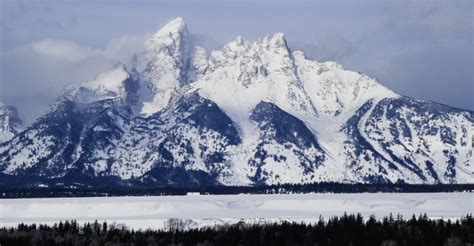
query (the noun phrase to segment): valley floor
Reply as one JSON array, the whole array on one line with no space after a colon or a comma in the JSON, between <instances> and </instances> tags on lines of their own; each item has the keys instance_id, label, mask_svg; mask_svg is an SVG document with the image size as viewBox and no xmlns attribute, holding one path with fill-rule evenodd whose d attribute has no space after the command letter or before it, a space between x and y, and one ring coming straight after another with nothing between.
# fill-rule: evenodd
<instances>
[{"instance_id":1,"label":"valley floor","mask_svg":"<svg viewBox=\"0 0 474 246\"><path fill-rule=\"evenodd\" d=\"M359 213L366 219L373 215L380 219L391 214L395 217L399 214L408 219L414 214L418 216L425 213L431 218L458 219L474 212L474 193L464 192L462 193L389 193L315 194L227 195L164 196L120 197L61 198L9 199L0 199L0 227L8 226L15 226L19 223L40 223L53 224L60 221L76 219L80 223L91 222L95 220L126 225L131 228L140 229L150 228L157 229L168 228L179 221L180 227L186 229L217 225L232 224L241 221L253 223L282 221L309 222L317 222L320 216L327 218L334 216L341 216L345 213ZM169 220L174 217L181 220Z\"/></svg>"}]
</instances>

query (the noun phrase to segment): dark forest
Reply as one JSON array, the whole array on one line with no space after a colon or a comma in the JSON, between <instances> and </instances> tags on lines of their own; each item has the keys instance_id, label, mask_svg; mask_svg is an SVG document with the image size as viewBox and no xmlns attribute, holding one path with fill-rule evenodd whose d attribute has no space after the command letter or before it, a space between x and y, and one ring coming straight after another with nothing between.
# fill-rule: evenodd
<instances>
[{"instance_id":1,"label":"dark forest","mask_svg":"<svg viewBox=\"0 0 474 246\"><path fill-rule=\"evenodd\" d=\"M359 214L331 218L327 220L320 219L318 223L310 224L285 222L281 223L253 224L239 223L232 225L200 229L182 230L175 228L169 228L165 230L132 230L114 225L109 225L105 222L101 223L97 222L80 225L75 221L60 222L51 226L34 224L30 225L21 224L14 228L0 228L0 245L7 245L101 245L242 245L310 245L327 246L331 245L398 246L407 245L426 246L434 246L438 245L449 246L474 245L474 221L471 214L457 221L429 219L426 215L414 216L408 220L398 216L390 216L379 220L373 217L365 219Z\"/></svg>"},{"instance_id":2,"label":"dark forest","mask_svg":"<svg viewBox=\"0 0 474 246\"><path fill-rule=\"evenodd\" d=\"M139 188L125 187L120 188L103 186L99 187L70 186L34 187L16 188L0 187L0 194L1 198L30 198L53 197L92 197L115 196L150 196L173 195L185 195L189 192L198 192L202 194L273 194L291 194L296 193L300 194L309 193L350 193L373 192L395 192L399 193L436 192L470 192L474 190L474 184L406 184L402 183L396 184L383 184L342 183L326 182L319 183L299 184L285 184L250 186L194 186L172 187L143 187Z\"/></svg>"}]
</instances>

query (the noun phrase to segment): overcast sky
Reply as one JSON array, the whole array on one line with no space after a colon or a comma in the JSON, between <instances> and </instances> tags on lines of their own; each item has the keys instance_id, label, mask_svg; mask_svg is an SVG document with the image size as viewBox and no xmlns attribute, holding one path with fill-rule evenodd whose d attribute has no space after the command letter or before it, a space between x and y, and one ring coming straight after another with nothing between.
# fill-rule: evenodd
<instances>
[{"instance_id":1,"label":"overcast sky","mask_svg":"<svg viewBox=\"0 0 474 246\"><path fill-rule=\"evenodd\" d=\"M146 37L155 32L168 21L178 17L184 18L190 31L208 49L218 48L240 35L251 40L275 32L284 32L292 49L303 49L308 57L321 61L333 60L350 69L362 72L376 78L388 87L399 93L416 98L434 101L465 109L474 109L474 52L473 1L277 1L204 1L38 1L16 1L0 0L1 19L0 48L0 100L18 107L22 117L30 121L42 114L67 85L91 79L98 73L112 67L118 62L128 63L135 52L140 50Z\"/></svg>"}]
</instances>

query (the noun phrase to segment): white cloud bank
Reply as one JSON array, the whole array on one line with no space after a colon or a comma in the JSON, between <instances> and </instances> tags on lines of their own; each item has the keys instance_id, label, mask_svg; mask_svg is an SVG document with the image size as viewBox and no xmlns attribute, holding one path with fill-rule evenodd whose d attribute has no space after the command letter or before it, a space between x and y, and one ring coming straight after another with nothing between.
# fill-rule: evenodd
<instances>
[{"instance_id":1,"label":"white cloud bank","mask_svg":"<svg viewBox=\"0 0 474 246\"><path fill-rule=\"evenodd\" d=\"M36 42L31 45L33 51L41 55L49 56L55 58L71 62L75 62L83 60L87 58L101 55L101 50L93 49L89 47L79 45L73 42L62 40L57 40L47 39L42 41Z\"/></svg>"},{"instance_id":2,"label":"white cloud bank","mask_svg":"<svg viewBox=\"0 0 474 246\"><path fill-rule=\"evenodd\" d=\"M47 108L63 91L67 85L79 83L93 79L97 74L111 68L118 63L129 64L134 55L141 52L147 35L137 35L133 36L125 36L112 39L102 48L97 48L71 41L55 39L46 39L38 41L4 52L0 54L0 101L17 106L21 116L28 124L44 113Z\"/></svg>"},{"instance_id":3,"label":"white cloud bank","mask_svg":"<svg viewBox=\"0 0 474 246\"><path fill-rule=\"evenodd\" d=\"M125 37L115 38L110 41L109 42L104 49L98 49L66 40L46 39L36 42L29 45L33 51L40 55L49 56L49 57L70 62L79 62L87 59L96 58L126 62L126 60L131 58L136 53L140 51L143 47L145 36L123 36Z\"/></svg>"}]
</instances>

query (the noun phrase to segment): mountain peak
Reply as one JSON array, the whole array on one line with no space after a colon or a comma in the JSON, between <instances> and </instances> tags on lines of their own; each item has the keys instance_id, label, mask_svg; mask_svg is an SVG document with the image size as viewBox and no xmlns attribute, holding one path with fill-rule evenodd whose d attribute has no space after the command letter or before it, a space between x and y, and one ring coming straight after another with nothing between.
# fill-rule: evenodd
<instances>
[{"instance_id":1,"label":"mountain peak","mask_svg":"<svg viewBox=\"0 0 474 246\"><path fill-rule=\"evenodd\" d=\"M186 24L182 18L176 18L165 25L148 40L146 41L145 45L148 50L159 50L164 47L172 46L177 47L181 46L183 42L183 39L187 39L189 35Z\"/></svg>"},{"instance_id":2,"label":"mountain peak","mask_svg":"<svg viewBox=\"0 0 474 246\"><path fill-rule=\"evenodd\" d=\"M18 115L17 109L13 106L6 105L2 102L0 102L0 143L7 141L14 137L19 131L21 127L22 123L22 122Z\"/></svg>"},{"instance_id":3,"label":"mountain peak","mask_svg":"<svg viewBox=\"0 0 474 246\"><path fill-rule=\"evenodd\" d=\"M127 89L125 83L131 76L123 64L117 64L113 69L103 72L97 75L95 79L82 83L77 86L72 85L67 88L60 101L65 100L70 100L79 102L84 103L88 103L100 100L108 99L123 98L127 97ZM51 109L56 108L53 105Z\"/></svg>"},{"instance_id":4,"label":"mountain peak","mask_svg":"<svg viewBox=\"0 0 474 246\"><path fill-rule=\"evenodd\" d=\"M259 40L259 43L263 44L267 46L275 48L279 48L282 47L287 48L287 44L285 36L285 34L280 32L276 32L276 33L271 34Z\"/></svg>"},{"instance_id":5,"label":"mountain peak","mask_svg":"<svg viewBox=\"0 0 474 246\"><path fill-rule=\"evenodd\" d=\"M110 91L117 90L124 85L121 84L129 77L129 73L126 70L123 64L117 64L112 70L105 72L99 74L96 78L97 79L84 83L83 86L91 90Z\"/></svg>"},{"instance_id":6,"label":"mountain peak","mask_svg":"<svg viewBox=\"0 0 474 246\"><path fill-rule=\"evenodd\" d=\"M240 46L243 46L249 42L244 38L242 36L238 36L234 41L234 43Z\"/></svg>"},{"instance_id":7,"label":"mountain peak","mask_svg":"<svg viewBox=\"0 0 474 246\"><path fill-rule=\"evenodd\" d=\"M187 32L186 24L184 20L181 18L179 17L169 22L158 31L155 35L167 35L171 33L176 33Z\"/></svg>"},{"instance_id":8,"label":"mountain peak","mask_svg":"<svg viewBox=\"0 0 474 246\"><path fill-rule=\"evenodd\" d=\"M147 67L143 72L143 77L148 84L147 87L151 88L154 95L152 101L145 101L141 112L146 115L149 115L156 112L165 107L171 98L179 89L183 84L187 84L192 74L191 67L193 67L193 59L196 48L191 41L190 36L183 18L178 18L173 20L164 26L145 43L148 58Z\"/></svg>"}]
</instances>

